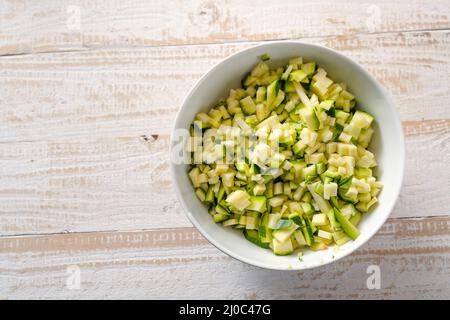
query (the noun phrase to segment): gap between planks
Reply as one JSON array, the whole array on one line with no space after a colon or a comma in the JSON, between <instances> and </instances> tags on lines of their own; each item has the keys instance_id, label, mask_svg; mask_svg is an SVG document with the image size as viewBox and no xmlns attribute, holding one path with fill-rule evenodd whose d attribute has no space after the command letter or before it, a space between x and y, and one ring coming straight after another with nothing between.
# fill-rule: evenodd
<instances>
[{"instance_id":1,"label":"gap between planks","mask_svg":"<svg viewBox=\"0 0 450 320\"><path fill-rule=\"evenodd\" d=\"M450 31L450 28L437 28L435 29L416 29L392 31L366 32L358 32L350 34L333 34L296 38L280 38L252 40L232 40L224 42L202 42L190 43L143 45L87 45L83 44L80 48L64 49L64 48L45 51L28 51L13 53L0 53L0 59L5 58L21 56L53 54L74 53L90 52L110 50L135 50L159 48L162 49L166 48L181 47L190 48L188 47L207 46L240 45L248 46L264 44L268 42L287 41L302 41L307 42L322 39L332 38L341 39L356 37L370 36L393 35L413 33L423 33L446 32Z\"/></svg>"},{"instance_id":2,"label":"gap between planks","mask_svg":"<svg viewBox=\"0 0 450 320\"><path fill-rule=\"evenodd\" d=\"M404 134L406 137L433 134L445 134L450 133L450 118L448 119L415 120L405 120L401 122ZM111 138L123 140L136 139L138 138L142 140L143 144L154 150L153 144L157 144L160 151L165 149L168 150L169 144L170 134L165 132L153 131L150 133L146 132L146 134L136 135L122 135L111 137L106 136L103 138L107 139ZM63 144L64 140L72 140L73 137L58 136L54 138L38 139L34 139L30 138L25 140L0 140L0 146L2 145L22 143L50 143L56 141ZM87 138L93 136L89 133L85 133ZM83 137L80 134L78 138ZM160 144L161 140L164 144Z\"/></svg>"},{"instance_id":3,"label":"gap between planks","mask_svg":"<svg viewBox=\"0 0 450 320\"><path fill-rule=\"evenodd\" d=\"M301 1L292 0L262 6L256 1L229 0L223 3L200 0L171 2L161 0L147 1L135 1L131 7L127 2L107 1L81 1L75 4L69 0L55 2L41 1L34 4L16 3L12 2L3 8L3 16L0 25L0 52L7 53L49 51L95 45L99 43L103 45L174 45L244 41L259 41L267 39L285 39L365 33L388 32L398 32L404 30L433 30L450 28L450 22L447 0L436 0L432 2L390 1ZM336 12L346 12L346 15L336 15Z\"/></svg>"},{"instance_id":4,"label":"gap between planks","mask_svg":"<svg viewBox=\"0 0 450 320\"><path fill-rule=\"evenodd\" d=\"M76 298L80 299L155 298L237 299L362 298L448 298L450 294L449 272L450 250L449 243L450 216L421 219L389 219L370 241L349 256L332 264L308 270L285 272L257 268L240 262L227 256L205 241L194 228L189 228L113 233L95 233L88 235L77 234L46 237L42 236L4 239L0 239L0 299L35 298ZM381 272L381 290L368 290L366 283L371 273L367 267L378 266ZM67 283L77 268L80 272L80 290L69 290Z\"/></svg>"},{"instance_id":5,"label":"gap between planks","mask_svg":"<svg viewBox=\"0 0 450 320\"><path fill-rule=\"evenodd\" d=\"M12 253L37 252L75 251L112 250L135 248L165 248L188 247L204 245L208 243L195 227L181 227L179 228L171 228L130 231L115 231L60 233L41 235L4 236L0 237L0 254ZM450 235L450 213L449 215L423 218L390 218L377 233L384 236L391 236L395 238L406 237L424 237L446 235ZM450 247L446 247L445 251L450 252Z\"/></svg>"}]
</instances>

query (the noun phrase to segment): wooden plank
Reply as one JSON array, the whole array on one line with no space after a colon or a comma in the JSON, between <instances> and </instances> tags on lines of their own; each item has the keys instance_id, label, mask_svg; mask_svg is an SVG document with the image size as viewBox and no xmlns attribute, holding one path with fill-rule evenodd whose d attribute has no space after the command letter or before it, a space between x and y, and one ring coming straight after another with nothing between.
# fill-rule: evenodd
<instances>
[{"instance_id":1,"label":"wooden plank","mask_svg":"<svg viewBox=\"0 0 450 320\"><path fill-rule=\"evenodd\" d=\"M146 229L190 226L175 196L169 170L169 160L167 152L169 145L169 135L161 135L156 139L150 136L145 140L139 137L124 137L101 139L82 138L77 141L13 143L0 143L1 172L0 179L0 234L31 234L45 232ZM392 217L414 217L426 215L447 215L450 211L449 197L450 167L449 159L442 154L450 154L450 121L425 121L405 122L407 161L404 185ZM436 186L443 189L436 193Z\"/></svg>"},{"instance_id":2,"label":"wooden plank","mask_svg":"<svg viewBox=\"0 0 450 320\"><path fill-rule=\"evenodd\" d=\"M75 141L35 143L0 143L1 163L3 167L0 173L0 234L99 230L134 229L176 226L190 226L175 198L170 179L167 153L168 137L155 141L150 148L138 138L129 137L113 139L103 139L96 142L86 139Z\"/></svg>"},{"instance_id":3,"label":"wooden plank","mask_svg":"<svg viewBox=\"0 0 450 320\"><path fill-rule=\"evenodd\" d=\"M177 111L185 95L196 80L214 64L229 55L254 44L250 43L220 45L147 48L143 49L97 50L80 53L67 53L0 57L0 85L2 89L0 100L0 125L7 130L0 131L0 141L19 141L69 139L84 137L116 137L119 131L124 135L157 134L169 134ZM358 61L381 82L395 98L402 120L428 120L449 118L450 87L445 84L450 82L450 31L440 32L409 33L311 39L311 42L322 44L343 52Z\"/></svg>"},{"instance_id":4,"label":"wooden plank","mask_svg":"<svg viewBox=\"0 0 450 320\"><path fill-rule=\"evenodd\" d=\"M277 272L249 266L228 257L208 243L192 228L124 232L51 235L24 237L0 237L0 298L18 299L29 298L123 298L193 298L249 299L360 298L413 298L450 298L450 292L450 216L421 219L390 219L370 242L353 254L333 264L307 271ZM367 285L367 268L372 265L380 266L381 289L368 290ZM70 290L65 283L72 274L67 272L69 266L73 271L74 265L80 269L80 290Z\"/></svg>"},{"instance_id":5,"label":"wooden plank","mask_svg":"<svg viewBox=\"0 0 450 320\"><path fill-rule=\"evenodd\" d=\"M427 208L432 208L432 215L439 215L449 212L450 172L450 119L445 120L435 120L414 122L408 121L403 123L404 129L406 136L406 164L404 180L402 190L396 205L393 216L401 212L401 216L419 216L426 215ZM440 195L436 190L442 190L444 194Z\"/></svg>"},{"instance_id":6,"label":"wooden plank","mask_svg":"<svg viewBox=\"0 0 450 320\"><path fill-rule=\"evenodd\" d=\"M22 1L7 1L1 6L0 33L0 54L15 54L35 52L78 50L95 47L115 46L119 47L128 46L170 45L282 39L315 37L347 34L415 30L430 30L450 28L449 0L426 1L414 0L391 1L387 0L370 1L342 0L336 1L292 0L263 5L257 0L246 1L230 0L221 3L202 0L186 1L112 1L108 0L98 1L76 0L30 2Z\"/></svg>"},{"instance_id":7,"label":"wooden plank","mask_svg":"<svg viewBox=\"0 0 450 320\"><path fill-rule=\"evenodd\" d=\"M127 230L190 226L175 198L170 180L168 156L168 137L174 117L184 95L196 79L215 62L231 53L250 45L242 43L227 45L150 48L135 50L102 50L89 52L0 57L0 85L3 91L0 100L0 175L0 235L47 233L68 231ZM407 139L407 168L403 191L393 216L402 217L448 214L450 208L448 196L450 176L448 155L450 131L449 116L450 87L443 85L450 82L448 69L450 44L448 32L374 35L351 38L315 39L319 43L326 44L349 54L369 69L393 94L404 122ZM436 186L440 186L443 192L436 192ZM141 135L148 137L146 142Z\"/></svg>"}]
</instances>

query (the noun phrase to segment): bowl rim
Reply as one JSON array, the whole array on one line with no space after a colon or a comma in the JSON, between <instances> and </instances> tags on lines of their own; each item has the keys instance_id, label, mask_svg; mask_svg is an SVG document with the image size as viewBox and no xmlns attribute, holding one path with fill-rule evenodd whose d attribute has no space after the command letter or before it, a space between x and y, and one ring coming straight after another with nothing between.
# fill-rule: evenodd
<instances>
[{"instance_id":1,"label":"bowl rim","mask_svg":"<svg viewBox=\"0 0 450 320\"><path fill-rule=\"evenodd\" d=\"M358 63L344 54L328 47L297 40L280 40L261 43L248 47L225 57L209 68L195 83L187 93L177 113L171 133L169 145L169 155L172 154L173 141L174 133L180 120L182 112L186 107L186 103L201 85L212 71L229 59L245 54L249 51L256 50L257 48L268 47L281 44L296 44L318 50L322 50L331 55L337 55L353 66L358 72L363 74L370 79L388 103L394 114L393 122L394 122L400 143L398 152L400 163L400 168L401 173L398 185L394 192L394 199L388 209L388 213L370 230L366 234L367 239L354 246L351 250L347 250L342 254L337 257L306 266L302 265L289 266L283 267L257 262L250 259L224 247L205 231L189 210L179 188L175 170L175 164L170 160L171 179L173 179L176 196L189 220L196 228L200 233L204 237L219 250L235 259L257 267L270 270L289 271L295 271L306 270L316 268L330 264L340 260L348 256L363 246L379 231L391 214L398 200L403 183L405 168L405 146L403 129L401 121L393 100L390 95L382 85L363 67Z\"/></svg>"}]
</instances>

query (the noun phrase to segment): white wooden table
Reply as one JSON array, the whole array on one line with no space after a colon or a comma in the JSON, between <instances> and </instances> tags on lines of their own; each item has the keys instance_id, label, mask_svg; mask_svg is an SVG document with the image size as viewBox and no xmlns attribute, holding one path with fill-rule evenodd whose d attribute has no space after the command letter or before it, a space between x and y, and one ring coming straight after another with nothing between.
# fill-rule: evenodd
<instances>
[{"instance_id":1,"label":"white wooden table","mask_svg":"<svg viewBox=\"0 0 450 320\"><path fill-rule=\"evenodd\" d=\"M12 0L0 2L0 298L227 298L450 298L450 0L316 1L282 1L265 4L261 1L117 1L53 1ZM246 265L226 256L203 239L186 218L175 197L169 173L168 140L175 116L184 96L196 80L216 62L232 53L260 42L279 39L299 39L328 46L346 54L367 68L393 95L404 126L407 155L406 177L400 198L391 217L379 233L363 248L337 263L305 272L274 272ZM369 265L380 265L381 289L369 290L366 285Z\"/></svg>"}]
</instances>

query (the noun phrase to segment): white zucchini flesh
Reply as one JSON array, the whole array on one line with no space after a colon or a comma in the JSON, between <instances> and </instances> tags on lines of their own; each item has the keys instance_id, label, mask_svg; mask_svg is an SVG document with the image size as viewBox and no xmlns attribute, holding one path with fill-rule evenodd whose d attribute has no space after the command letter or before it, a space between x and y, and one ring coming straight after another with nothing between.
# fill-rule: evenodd
<instances>
[{"instance_id":1,"label":"white zucchini flesh","mask_svg":"<svg viewBox=\"0 0 450 320\"><path fill-rule=\"evenodd\" d=\"M250 241L264 248L270 248L277 256L290 254L300 247L311 247L315 250L322 249L333 243L341 245L359 235L356 225L362 212L369 212L376 204L383 184L374 177L374 169L377 165L376 156L368 150L372 137L376 134L372 126L375 120L373 116L357 108L355 98L344 84L334 83L325 70L312 61L303 61L302 57L291 58L284 68L271 69L268 55L264 55L264 61L259 62L242 82L243 88L231 89L228 97L208 111L197 114L192 127L192 136L187 140L186 151L192 153L195 161L188 173L198 199L207 205L214 221L224 226L245 230L245 237Z\"/></svg>"}]
</instances>

